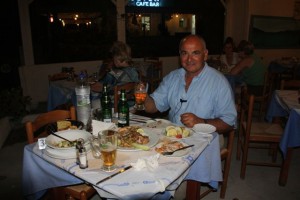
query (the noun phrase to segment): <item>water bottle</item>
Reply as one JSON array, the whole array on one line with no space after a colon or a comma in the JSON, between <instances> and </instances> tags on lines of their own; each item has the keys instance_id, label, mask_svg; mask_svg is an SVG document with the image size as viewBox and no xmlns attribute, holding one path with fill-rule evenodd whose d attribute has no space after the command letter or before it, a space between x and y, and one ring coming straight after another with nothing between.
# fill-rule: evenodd
<instances>
[{"instance_id":1,"label":"water bottle","mask_svg":"<svg viewBox=\"0 0 300 200\"><path fill-rule=\"evenodd\" d=\"M129 125L129 106L127 101L126 96L125 90L121 90L121 95L118 104L118 127L130 126Z\"/></svg>"},{"instance_id":2,"label":"water bottle","mask_svg":"<svg viewBox=\"0 0 300 200\"><path fill-rule=\"evenodd\" d=\"M105 83L103 86L101 101L102 113L103 122L110 123L111 123L112 119L112 117L111 100L107 90L107 86Z\"/></svg>"},{"instance_id":3,"label":"water bottle","mask_svg":"<svg viewBox=\"0 0 300 200\"><path fill-rule=\"evenodd\" d=\"M83 122L85 126L86 126L89 119L91 115L90 95L90 87L87 82L87 77L85 73L80 73L78 82L75 89L77 100L77 119L82 122Z\"/></svg>"}]
</instances>

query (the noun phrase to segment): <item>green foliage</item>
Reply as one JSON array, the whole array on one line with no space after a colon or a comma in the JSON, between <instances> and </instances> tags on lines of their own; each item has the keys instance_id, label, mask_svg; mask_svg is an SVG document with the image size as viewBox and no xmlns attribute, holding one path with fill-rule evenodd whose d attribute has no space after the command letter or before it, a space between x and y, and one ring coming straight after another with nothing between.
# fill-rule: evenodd
<instances>
[{"instance_id":1,"label":"green foliage","mask_svg":"<svg viewBox=\"0 0 300 200\"><path fill-rule=\"evenodd\" d=\"M4 89L0 91L0 118L4 117L5 116L10 116L16 118L20 118L26 115L29 112L26 110L26 106L30 104L31 100L32 99L28 96L23 96L21 88L12 88L8 89Z\"/></svg>"}]
</instances>

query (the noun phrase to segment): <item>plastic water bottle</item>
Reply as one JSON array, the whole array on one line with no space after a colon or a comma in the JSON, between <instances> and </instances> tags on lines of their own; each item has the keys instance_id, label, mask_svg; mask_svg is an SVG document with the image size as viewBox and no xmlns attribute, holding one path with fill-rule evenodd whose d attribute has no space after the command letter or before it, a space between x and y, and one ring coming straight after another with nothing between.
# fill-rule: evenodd
<instances>
[{"instance_id":1,"label":"plastic water bottle","mask_svg":"<svg viewBox=\"0 0 300 200\"><path fill-rule=\"evenodd\" d=\"M79 79L77 85L75 89L77 100L77 119L82 122L83 122L86 127L87 123L88 122L91 115L90 95L90 87L87 82L87 79L86 74L82 73L79 75Z\"/></svg>"}]
</instances>

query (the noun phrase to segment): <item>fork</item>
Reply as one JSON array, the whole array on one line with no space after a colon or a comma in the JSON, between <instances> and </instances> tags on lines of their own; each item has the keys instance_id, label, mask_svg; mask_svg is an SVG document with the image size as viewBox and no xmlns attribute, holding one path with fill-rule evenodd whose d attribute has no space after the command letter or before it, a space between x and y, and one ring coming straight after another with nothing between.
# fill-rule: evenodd
<instances>
[{"instance_id":1,"label":"fork","mask_svg":"<svg viewBox=\"0 0 300 200\"><path fill-rule=\"evenodd\" d=\"M162 155L171 155L176 152L187 148L195 146L193 145L195 144L191 145L185 146L184 147L177 149L171 152L162 152Z\"/></svg>"}]
</instances>

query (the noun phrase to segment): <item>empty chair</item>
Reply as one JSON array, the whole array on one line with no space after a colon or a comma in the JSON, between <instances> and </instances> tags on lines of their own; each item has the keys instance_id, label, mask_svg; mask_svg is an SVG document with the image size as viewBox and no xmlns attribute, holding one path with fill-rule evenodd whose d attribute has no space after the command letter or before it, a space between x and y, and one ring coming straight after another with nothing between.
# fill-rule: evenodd
<instances>
[{"instance_id":1,"label":"empty chair","mask_svg":"<svg viewBox=\"0 0 300 200\"><path fill-rule=\"evenodd\" d=\"M245 177L246 169L246 165L270 166L275 167L280 167L281 165L276 163L276 155L278 147L283 131L282 127L279 124L262 122L254 122L253 117L253 109L255 100L255 96L247 93L247 90L243 90L241 106L241 114L240 118L239 131L237 145L237 158L239 161L241 156L242 158L240 176L243 180ZM269 149L269 152L272 152L272 161L268 162L262 161L251 161L248 159L249 149L252 148L256 148ZM266 145L260 145L264 143Z\"/></svg>"},{"instance_id":2,"label":"empty chair","mask_svg":"<svg viewBox=\"0 0 300 200\"><path fill-rule=\"evenodd\" d=\"M266 72L265 75L264 80L264 84L262 94L261 96L255 96L255 103L257 106L258 110L258 114L259 118L264 117L263 112L265 112L268 104L269 102L274 89L273 86L274 86L273 84L275 79L275 75L274 73Z\"/></svg>"},{"instance_id":3,"label":"empty chair","mask_svg":"<svg viewBox=\"0 0 300 200\"><path fill-rule=\"evenodd\" d=\"M290 89L295 90L299 90L300 88L300 80L295 80L296 79L292 80L282 80L280 85L280 89L282 90L286 90Z\"/></svg>"},{"instance_id":4,"label":"empty chair","mask_svg":"<svg viewBox=\"0 0 300 200\"><path fill-rule=\"evenodd\" d=\"M221 183L220 198L225 198L229 173L230 169L231 159L233 149L234 137L235 130L231 130L230 132L223 134L225 139L227 140L227 145L226 145L220 150L220 154L222 162L223 181ZM209 187L203 192L201 192L201 182L191 181L189 179L186 192L186 196L189 197L190 193L191 186L190 183L192 183L192 187L197 187L199 191L200 190L198 194L194 195L194 194L191 195L196 196L196 199L200 199L204 197L214 190Z\"/></svg>"},{"instance_id":5,"label":"empty chair","mask_svg":"<svg viewBox=\"0 0 300 200\"><path fill-rule=\"evenodd\" d=\"M61 73L51 74L53 75L48 75L48 81L55 81L68 79L70 75L68 74L70 73L66 73L62 72Z\"/></svg>"},{"instance_id":6,"label":"empty chair","mask_svg":"<svg viewBox=\"0 0 300 200\"><path fill-rule=\"evenodd\" d=\"M71 106L69 110L54 110L40 115L32 122L26 122L26 128L27 140L29 144L36 142L40 137L45 137L48 135L45 130L47 124L66 119L76 120L76 116L75 107ZM53 188L51 192L50 197L52 194L52 198L59 199L59 197L63 196L63 198L85 200L91 197L96 191L94 188L85 184L82 184L74 186L69 186L57 188ZM37 135L38 131L40 133Z\"/></svg>"},{"instance_id":7,"label":"empty chair","mask_svg":"<svg viewBox=\"0 0 300 200\"><path fill-rule=\"evenodd\" d=\"M144 62L146 62L150 64L146 71L146 74L143 76L142 76L141 80L148 83L149 85L149 92L151 93L157 88L159 84L162 80L163 76L162 61L157 60L148 60Z\"/></svg>"}]
</instances>

